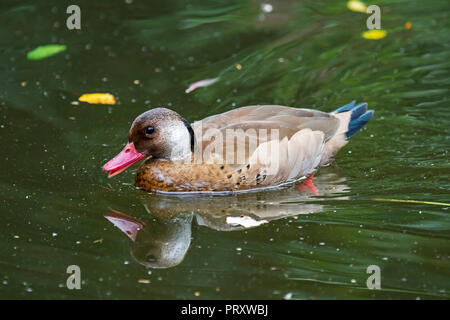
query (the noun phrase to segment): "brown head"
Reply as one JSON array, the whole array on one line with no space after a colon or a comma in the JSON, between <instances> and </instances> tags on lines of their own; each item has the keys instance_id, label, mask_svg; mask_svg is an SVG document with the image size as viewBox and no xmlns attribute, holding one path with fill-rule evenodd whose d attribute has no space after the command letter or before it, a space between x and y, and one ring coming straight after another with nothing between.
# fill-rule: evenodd
<instances>
[{"instance_id":1,"label":"brown head","mask_svg":"<svg viewBox=\"0 0 450 320\"><path fill-rule=\"evenodd\" d=\"M189 123L177 113L171 110L164 108L156 108L139 115L133 122L129 132L128 143L119 154L103 166L103 170L109 172L108 177L112 177L120 173L145 158L150 157L158 159L165 159L175 161L190 158L194 145L194 133Z\"/></svg>"}]
</instances>

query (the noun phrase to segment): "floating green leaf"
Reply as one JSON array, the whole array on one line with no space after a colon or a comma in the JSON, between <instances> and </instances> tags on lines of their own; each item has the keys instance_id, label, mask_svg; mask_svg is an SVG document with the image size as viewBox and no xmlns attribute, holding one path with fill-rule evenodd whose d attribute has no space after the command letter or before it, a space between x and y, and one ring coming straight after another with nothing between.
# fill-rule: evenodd
<instances>
[{"instance_id":1,"label":"floating green leaf","mask_svg":"<svg viewBox=\"0 0 450 320\"><path fill-rule=\"evenodd\" d=\"M27 59L32 60L38 60L46 58L66 50L66 45L62 45L50 44L52 45L48 45L40 46L35 49L27 53Z\"/></svg>"}]
</instances>

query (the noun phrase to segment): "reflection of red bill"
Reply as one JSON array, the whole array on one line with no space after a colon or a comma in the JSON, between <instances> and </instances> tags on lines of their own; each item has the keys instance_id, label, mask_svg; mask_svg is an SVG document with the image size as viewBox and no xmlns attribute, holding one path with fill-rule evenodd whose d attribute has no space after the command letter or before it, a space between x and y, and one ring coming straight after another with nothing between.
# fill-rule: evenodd
<instances>
[{"instance_id":1,"label":"reflection of red bill","mask_svg":"<svg viewBox=\"0 0 450 320\"><path fill-rule=\"evenodd\" d=\"M135 241L138 231L142 229L145 225L145 223L118 211L114 210L105 214L105 218L109 220L112 224L118 228L124 233L133 241Z\"/></svg>"},{"instance_id":2,"label":"reflection of red bill","mask_svg":"<svg viewBox=\"0 0 450 320\"><path fill-rule=\"evenodd\" d=\"M296 189L301 193L303 192L308 193L315 196L319 195L319 191L318 190L314 184L313 180L317 178L314 177L314 172L307 177L307 178L296 185Z\"/></svg>"},{"instance_id":3,"label":"reflection of red bill","mask_svg":"<svg viewBox=\"0 0 450 320\"><path fill-rule=\"evenodd\" d=\"M104 165L102 169L106 172L109 172L108 179L122 172L133 165L140 161L146 157L144 154L137 152L133 143L134 142L129 142L120 153Z\"/></svg>"}]
</instances>

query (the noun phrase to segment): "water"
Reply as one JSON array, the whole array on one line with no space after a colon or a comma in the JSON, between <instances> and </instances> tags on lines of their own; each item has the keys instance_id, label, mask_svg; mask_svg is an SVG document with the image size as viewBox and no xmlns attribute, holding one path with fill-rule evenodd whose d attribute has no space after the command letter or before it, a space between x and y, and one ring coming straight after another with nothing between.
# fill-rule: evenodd
<instances>
[{"instance_id":1,"label":"water","mask_svg":"<svg viewBox=\"0 0 450 320\"><path fill-rule=\"evenodd\" d=\"M77 1L82 11L82 31L69 31L65 26L66 6L58 1L9 1L1 3L0 58L1 157L0 298L77 298L196 299L247 298L276 299L367 298L412 299L449 298L449 131L450 121L448 103L450 63L448 1L378 2L382 10L382 26L389 34L379 41L363 39L366 15L349 11L345 1L272 1L273 11L264 13L260 1L172 1L168 3L137 1L117 2ZM329 111L353 100L366 101L376 112L374 118L338 155L334 164L317 172L318 195L311 195L307 189L293 186L260 193L221 197L180 198L145 194L132 187L135 168L109 180L99 168L123 147L132 119L150 107L169 107L192 121L240 106L259 104L278 104ZM25 54L39 45L54 43L67 44L67 51L43 60L28 61ZM116 106L72 104L82 93L110 92L119 100ZM74 264L81 267L82 290L66 289L67 267ZM366 285L368 265L379 265L381 272L381 290L368 290ZM227 217L243 215L268 222L249 229L227 223ZM193 81L221 77L219 82L188 94L184 92ZM374 199L416 200L420 203L391 202ZM404 23L411 21L412 29L405 30Z\"/></svg>"}]
</instances>

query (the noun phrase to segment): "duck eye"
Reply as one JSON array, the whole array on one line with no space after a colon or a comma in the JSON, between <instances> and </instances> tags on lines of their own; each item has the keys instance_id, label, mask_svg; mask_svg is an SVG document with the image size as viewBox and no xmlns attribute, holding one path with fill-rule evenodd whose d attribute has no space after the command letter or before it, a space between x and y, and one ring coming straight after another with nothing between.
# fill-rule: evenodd
<instances>
[{"instance_id":1,"label":"duck eye","mask_svg":"<svg viewBox=\"0 0 450 320\"><path fill-rule=\"evenodd\" d=\"M148 135L152 134L152 132L153 134L155 130L153 126L149 126L145 129L145 133Z\"/></svg>"}]
</instances>

